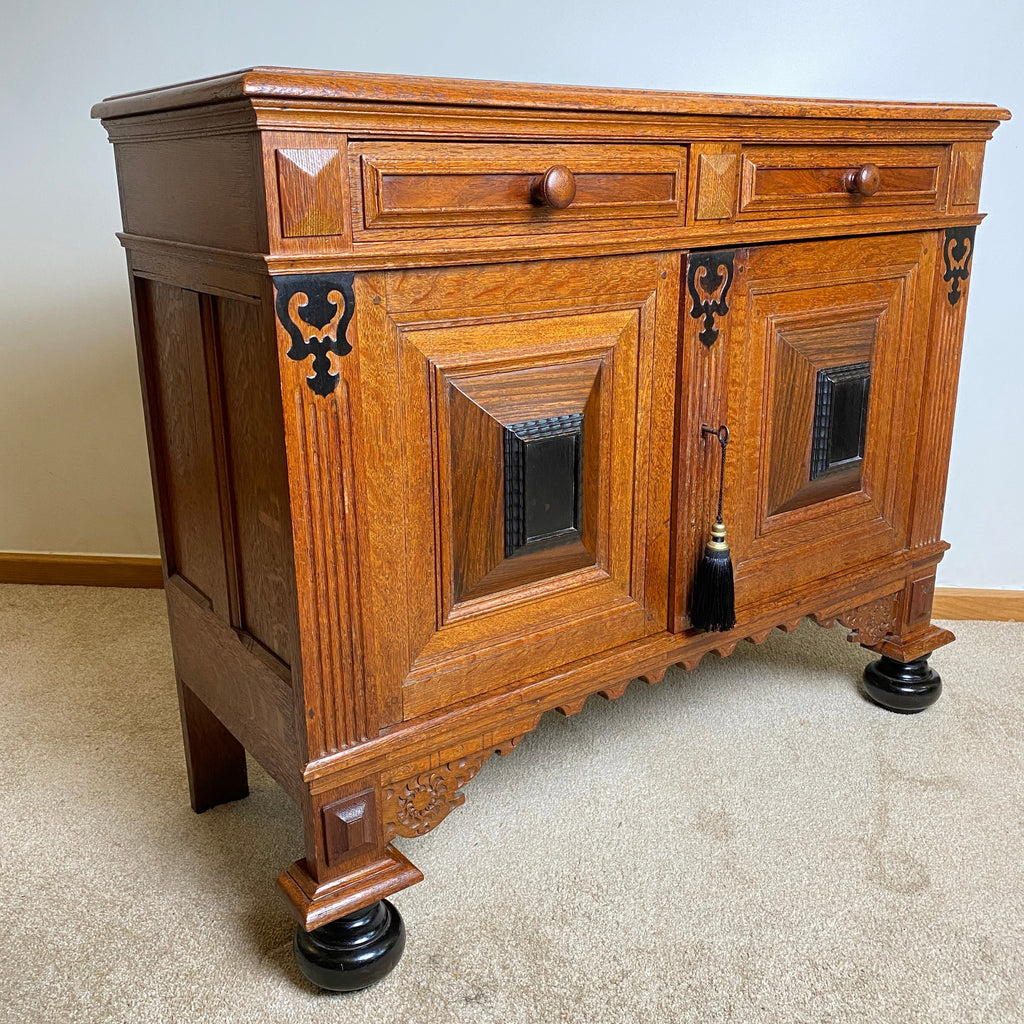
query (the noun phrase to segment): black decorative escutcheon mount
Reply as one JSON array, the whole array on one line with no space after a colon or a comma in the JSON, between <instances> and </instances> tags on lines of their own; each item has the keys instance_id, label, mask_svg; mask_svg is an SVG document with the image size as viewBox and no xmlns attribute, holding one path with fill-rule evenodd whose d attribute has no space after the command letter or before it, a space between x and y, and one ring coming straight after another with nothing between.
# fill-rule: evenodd
<instances>
[{"instance_id":1,"label":"black decorative escutcheon mount","mask_svg":"<svg viewBox=\"0 0 1024 1024\"><path fill-rule=\"evenodd\" d=\"M943 253L945 268L943 280L950 283L950 289L947 295L950 305L954 306L959 302L962 295L960 285L969 277L971 260L973 255L976 227L946 228Z\"/></svg>"},{"instance_id":2,"label":"black decorative escutcheon mount","mask_svg":"<svg viewBox=\"0 0 1024 1024\"><path fill-rule=\"evenodd\" d=\"M708 252L693 252L688 255L687 286L692 302L689 314L695 319L703 318L703 327L699 334L700 341L707 347L711 347L719 337L719 331L715 326L715 316L724 317L729 311L727 298L734 274L734 249Z\"/></svg>"},{"instance_id":3,"label":"black decorative escutcheon mount","mask_svg":"<svg viewBox=\"0 0 1024 1024\"><path fill-rule=\"evenodd\" d=\"M354 313L353 272L338 274L310 274L277 276L274 280L276 295L275 306L278 319L292 340L286 356L300 362L313 355L312 374L307 377L307 384L316 394L326 397L335 390L339 376L331 370L329 352L341 357L353 350L346 336L348 327Z\"/></svg>"}]
</instances>

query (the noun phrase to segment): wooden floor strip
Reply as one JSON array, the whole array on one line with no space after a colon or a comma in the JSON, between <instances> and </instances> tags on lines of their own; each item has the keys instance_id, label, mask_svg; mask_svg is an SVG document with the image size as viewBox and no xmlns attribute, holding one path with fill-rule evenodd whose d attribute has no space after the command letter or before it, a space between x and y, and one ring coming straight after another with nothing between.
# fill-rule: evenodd
<instances>
[{"instance_id":1,"label":"wooden floor strip","mask_svg":"<svg viewBox=\"0 0 1024 1024\"><path fill-rule=\"evenodd\" d=\"M46 554L28 552L0 553L0 583L146 588L161 588L163 580L160 559L151 557Z\"/></svg>"},{"instance_id":2,"label":"wooden floor strip","mask_svg":"<svg viewBox=\"0 0 1024 1024\"><path fill-rule=\"evenodd\" d=\"M44 554L27 552L0 553L0 583L148 588L160 588L163 584L160 558L152 557ZM936 588L932 618L960 620L1024 621L1024 591L962 588Z\"/></svg>"},{"instance_id":3,"label":"wooden floor strip","mask_svg":"<svg viewBox=\"0 0 1024 1024\"><path fill-rule=\"evenodd\" d=\"M995 590L960 588L937 588L934 596L932 618L937 619L1008 621L1024 622L1024 590Z\"/></svg>"}]
</instances>

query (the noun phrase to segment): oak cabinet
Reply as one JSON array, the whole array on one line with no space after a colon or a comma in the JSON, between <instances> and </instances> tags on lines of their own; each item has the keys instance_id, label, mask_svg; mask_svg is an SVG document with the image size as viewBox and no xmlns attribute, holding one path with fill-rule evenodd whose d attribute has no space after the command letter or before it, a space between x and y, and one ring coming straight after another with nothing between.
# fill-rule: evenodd
<instances>
[{"instance_id":1,"label":"oak cabinet","mask_svg":"<svg viewBox=\"0 0 1024 1024\"><path fill-rule=\"evenodd\" d=\"M196 810L246 795L245 751L255 756L303 809L304 851L278 882L300 923L295 952L305 973L325 987L358 988L385 973L400 956L405 932L388 897L423 877L391 840L422 835L443 821L490 754L508 753L548 709L576 714L590 695L619 696L628 683L794 626L804 616L849 627L850 637L881 656L864 673L867 694L891 710L920 711L940 694L927 656L953 636L930 620L958 365L970 279L985 141L1008 112L992 106L804 101L528 86L258 69L105 101L94 108L114 142L191 795ZM732 551L735 627L707 633L692 626L695 584L718 511Z\"/></svg>"}]
</instances>

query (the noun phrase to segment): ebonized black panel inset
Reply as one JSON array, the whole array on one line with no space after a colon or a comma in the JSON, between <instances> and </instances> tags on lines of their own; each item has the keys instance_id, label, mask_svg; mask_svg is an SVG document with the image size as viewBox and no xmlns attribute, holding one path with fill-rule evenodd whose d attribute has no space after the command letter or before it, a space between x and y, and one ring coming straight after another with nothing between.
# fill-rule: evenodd
<instances>
[{"instance_id":1,"label":"ebonized black panel inset","mask_svg":"<svg viewBox=\"0 0 1024 1024\"><path fill-rule=\"evenodd\" d=\"M973 255L976 227L946 228L943 254L945 265L944 281L950 282L950 289L947 295L950 306L956 306L962 295L960 288L961 282L966 281L970 273L970 263Z\"/></svg>"},{"instance_id":2,"label":"ebonized black panel inset","mask_svg":"<svg viewBox=\"0 0 1024 1024\"><path fill-rule=\"evenodd\" d=\"M335 390L339 376L332 372L328 352L340 357L351 352L352 346L345 335L354 312L353 272L336 274L312 274L279 276L274 278L276 315L292 341L287 353L288 357L300 362L313 355L312 374L307 377L307 385L317 394L325 397Z\"/></svg>"},{"instance_id":3,"label":"ebonized black panel inset","mask_svg":"<svg viewBox=\"0 0 1024 1024\"><path fill-rule=\"evenodd\" d=\"M570 414L522 422L505 426L504 440L505 468L505 557L511 557L526 552L554 546L568 539L579 537L582 509L583 414Z\"/></svg>"},{"instance_id":4,"label":"ebonized black panel inset","mask_svg":"<svg viewBox=\"0 0 1024 1024\"><path fill-rule=\"evenodd\" d=\"M863 458L864 452L871 373L869 361L818 370L817 381L810 480L831 472L848 467Z\"/></svg>"},{"instance_id":5,"label":"ebonized black panel inset","mask_svg":"<svg viewBox=\"0 0 1024 1024\"><path fill-rule=\"evenodd\" d=\"M687 286L691 299L690 316L695 319L703 318L703 325L698 337L705 346L711 347L719 336L719 331L715 326L715 316L724 317L729 311L727 298L734 274L734 250L691 252L687 257Z\"/></svg>"}]
</instances>

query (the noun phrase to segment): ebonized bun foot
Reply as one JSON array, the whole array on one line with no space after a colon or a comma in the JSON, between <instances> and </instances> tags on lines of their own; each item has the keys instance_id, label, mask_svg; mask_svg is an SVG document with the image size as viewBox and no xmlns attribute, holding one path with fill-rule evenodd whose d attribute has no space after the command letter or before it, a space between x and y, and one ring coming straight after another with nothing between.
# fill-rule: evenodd
<instances>
[{"instance_id":1,"label":"ebonized bun foot","mask_svg":"<svg viewBox=\"0 0 1024 1024\"><path fill-rule=\"evenodd\" d=\"M397 909L386 899L309 932L300 927L296 929L293 946L295 960L303 974L317 986L331 991L350 992L365 988L382 979L396 966L404 951L405 933L404 923Z\"/></svg>"},{"instance_id":2,"label":"ebonized bun foot","mask_svg":"<svg viewBox=\"0 0 1024 1024\"><path fill-rule=\"evenodd\" d=\"M927 655L905 663L883 656L879 660L869 663L864 670L864 683L867 696L875 703L891 711L908 714L922 711L936 702L941 694L941 679L938 673L928 665Z\"/></svg>"}]
</instances>

